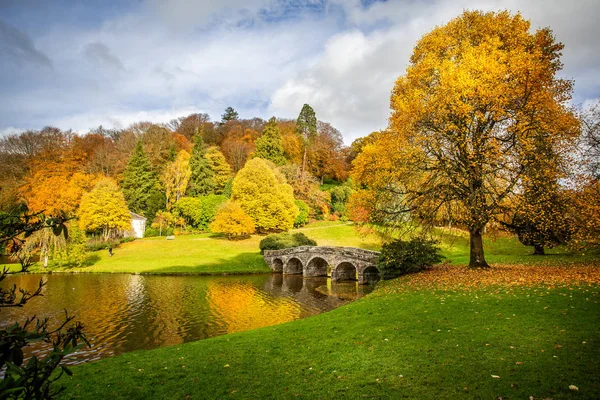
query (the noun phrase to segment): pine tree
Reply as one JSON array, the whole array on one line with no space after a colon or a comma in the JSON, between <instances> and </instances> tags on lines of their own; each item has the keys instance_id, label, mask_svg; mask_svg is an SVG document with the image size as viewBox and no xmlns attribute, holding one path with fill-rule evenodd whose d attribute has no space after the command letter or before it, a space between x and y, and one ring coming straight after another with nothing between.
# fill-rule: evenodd
<instances>
[{"instance_id":1,"label":"pine tree","mask_svg":"<svg viewBox=\"0 0 600 400\"><path fill-rule=\"evenodd\" d=\"M187 194L193 196L199 196L213 193L215 188L214 173L207 159L203 141L201 136L198 132L194 137L194 144L189 164L191 171L191 175L189 181Z\"/></svg>"},{"instance_id":2,"label":"pine tree","mask_svg":"<svg viewBox=\"0 0 600 400\"><path fill-rule=\"evenodd\" d=\"M285 164L286 160L284 156L284 152L281 135L276 118L272 117L265 126L265 127L260 137L255 142L256 149L253 156L269 160L277 165L281 165Z\"/></svg>"},{"instance_id":3,"label":"pine tree","mask_svg":"<svg viewBox=\"0 0 600 400\"><path fill-rule=\"evenodd\" d=\"M160 184L158 178L153 170L152 166L143 149L141 141L139 141L136 146L134 151L128 162L122 177L121 186L125 199L130 210L143 215L149 218L153 218L157 211L161 208L164 203L164 196L159 188Z\"/></svg>"},{"instance_id":4,"label":"pine tree","mask_svg":"<svg viewBox=\"0 0 600 400\"><path fill-rule=\"evenodd\" d=\"M239 117L238 113L230 106L225 109L224 115L223 113L222 116L222 123L233 120L237 120Z\"/></svg>"},{"instance_id":5,"label":"pine tree","mask_svg":"<svg viewBox=\"0 0 600 400\"><path fill-rule=\"evenodd\" d=\"M304 104L296 123L296 131L303 141L303 149L302 174L303 176L306 169L307 154L308 148L317 135L317 119L314 111L310 105Z\"/></svg>"}]
</instances>

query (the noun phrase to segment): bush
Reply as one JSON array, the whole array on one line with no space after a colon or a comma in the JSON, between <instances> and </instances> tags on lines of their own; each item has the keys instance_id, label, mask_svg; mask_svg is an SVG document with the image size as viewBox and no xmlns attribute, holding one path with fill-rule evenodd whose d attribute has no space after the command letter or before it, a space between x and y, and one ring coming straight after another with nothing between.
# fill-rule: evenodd
<instances>
[{"instance_id":1,"label":"bush","mask_svg":"<svg viewBox=\"0 0 600 400\"><path fill-rule=\"evenodd\" d=\"M436 245L437 241L420 238L415 238L409 241L396 240L384 245L377 263L378 269L380 270L382 279L391 279L408 273L412 273L421 271L427 267L441 262L444 257L439 254L440 250Z\"/></svg>"},{"instance_id":2,"label":"bush","mask_svg":"<svg viewBox=\"0 0 600 400\"><path fill-rule=\"evenodd\" d=\"M89 239L86 243L86 251L92 252L102 250L110 248L108 247L116 248L120 245L121 241L115 238L114 239L104 240L100 237L96 237Z\"/></svg>"},{"instance_id":3,"label":"bush","mask_svg":"<svg viewBox=\"0 0 600 400\"><path fill-rule=\"evenodd\" d=\"M282 233L269 235L261 241L259 247L263 255L265 250L277 250L294 247L303 246L315 246L317 245L315 241L307 237L302 233L297 233L291 234L287 232Z\"/></svg>"},{"instance_id":4,"label":"bush","mask_svg":"<svg viewBox=\"0 0 600 400\"><path fill-rule=\"evenodd\" d=\"M297 205L299 209L299 213L294 223L294 227L296 228L301 227L305 225L309 222L309 208L307 204L303 201L301 200L295 200L295 204Z\"/></svg>"},{"instance_id":5,"label":"bush","mask_svg":"<svg viewBox=\"0 0 600 400\"><path fill-rule=\"evenodd\" d=\"M107 240L104 240L100 237L95 237L88 240L85 244L85 251L91 252L108 249L110 247L115 248L119 247L120 244L134 241L137 238L131 237L115 238ZM145 231L152 230L152 228L149 228ZM158 236L158 233L155 235Z\"/></svg>"},{"instance_id":6,"label":"bush","mask_svg":"<svg viewBox=\"0 0 600 400\"><path fill-rule=\"evenodd\" d=\"M150 227L145 228L144 237L154 237L159 236L159 229L154 228Z\"/></svg>"}]
</instances>

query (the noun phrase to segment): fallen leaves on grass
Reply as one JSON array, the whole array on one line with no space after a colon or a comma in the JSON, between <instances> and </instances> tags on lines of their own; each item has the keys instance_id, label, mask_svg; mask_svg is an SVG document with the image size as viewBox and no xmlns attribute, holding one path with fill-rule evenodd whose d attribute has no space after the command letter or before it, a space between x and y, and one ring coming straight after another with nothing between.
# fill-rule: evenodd
<instances>
[{"instance_id":1,"label":"fallen leaves on grass","mask_svg":"<svg viewBox=\"0 0 600 400\"><path fill-rule=\"evenodd\" d=\"M576 285L600 285L600 266L592 264L580 265L558 266L497 265L487 269L473 269L463 266L456 266L445 264L441 264L419 273L408 275L386 283L381 289L385 293L398 293L407 290L423 289L442 290L461 290L478 289L492 286L509 287L522 286L526 287L545 286L550 288L557 287L564 287Z\"/></svg>"}]
</instances>

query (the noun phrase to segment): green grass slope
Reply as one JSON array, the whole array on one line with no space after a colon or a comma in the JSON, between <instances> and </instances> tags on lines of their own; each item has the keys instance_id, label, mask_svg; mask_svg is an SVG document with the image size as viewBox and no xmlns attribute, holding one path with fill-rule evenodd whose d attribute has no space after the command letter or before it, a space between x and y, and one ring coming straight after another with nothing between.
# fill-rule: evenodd
<instances>
[{"instance_id":1,"label":"green grass slope","mask_svg":"<svg viewBox=\"0 0 600 400\"><path fill-rule=\"evenodd\" d=\"M600 279L598 269L573 267L568 270L573 280L581 278L584 282L559 283L555 277L568 269L539 269L527 279L534 285L512 285L510 280L520 278L523 269L491 270L481 284L473 285L478 275L462 274L459 267L442 267L447 269L433 285L418 284L422 274L386 282L369 296L351 304L321 315L276 326L156 350L135 352L74 368L75 375L60 381L69 385L62 398L161 399L283 398L330 399L344 398L411 399L501 398L511 399L600 399ZM509 276L508 285L484 281ZM457 275L464 286L452 281ZM568 389L574 384L579 390Z\"/></svg>"}]
</instances>

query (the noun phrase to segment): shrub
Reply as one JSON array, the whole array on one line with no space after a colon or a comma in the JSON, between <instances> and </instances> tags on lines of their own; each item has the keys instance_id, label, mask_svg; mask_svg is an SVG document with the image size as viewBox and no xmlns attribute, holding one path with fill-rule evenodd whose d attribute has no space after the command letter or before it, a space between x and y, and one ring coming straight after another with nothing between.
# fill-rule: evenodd
<instances>
[{"instance_id":1,"label":"shrub","mask_svg":"<svg viewBox=\"0 0 600 400\"><path fill-rule=\"evenodd\" d=\"M105 240L100 237L95 237L88 240L85 245L87 251L92 252L102 250L110 248L108 247L116 248L121 244L120 240L116 238Z\"/></svg>"},{"instance_id":2,"label":"shrub","mask_svg":"<svg viewBox=\"0 0 600 400\"><path fill-rule=\"evenodd\" d=\"M276 250L294 247L303 246L315 246L317 245L315 241L307 237L302 233L297 233L291 234L287 232L282 233L269 235L260 242L259 247L263 255L265 250Z\"/></svg>"},{"instance_id":3,"label":"shrub","mask_svg":"<svg viewBox=\"0 0 600 400\"><path fill-rule=\"evenodd\" d=\"M147 227L144 233L144 237L154 237L159 236L159 230L155 228L149 227Z\"/></svg>"},{"instance_id":4,"label":"shrub","mask_svg":"<svg viewBox=\"0 0 600 400\"><path fill-rule=\"evenodd\" d=\"M377 263L378 269L380 270L382 279L391 279L409 273L419 272L431 265L441 262L444 257L439 254L440 250L436 245L437 241L421 238L415 238L409 241L396 240L384 245Z\"/></svg>"},{"instance_id":5,"label":"shrub","mask_svg":"<svg viewBox=\"0 0 600 400\"><path fill-rule=\"evenodd\" d=\"M309 208L307 204L303 201L301 200L295 200L295 204L297 205L299 209L299 213L294 223L294 227L297 228L306 225L309 221Z\"/></svg>"}]
</instances>

